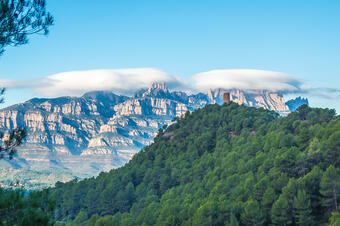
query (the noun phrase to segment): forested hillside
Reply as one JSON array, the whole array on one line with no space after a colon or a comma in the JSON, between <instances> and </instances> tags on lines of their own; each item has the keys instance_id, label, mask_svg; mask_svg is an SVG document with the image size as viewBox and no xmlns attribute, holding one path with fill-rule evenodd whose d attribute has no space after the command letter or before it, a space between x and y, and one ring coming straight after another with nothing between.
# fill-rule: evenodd
<instances>
[{"instance_id":1,"label":"forested hillside","mask_svg":"<svg viewBox=\"0 0 340 226\"><path fill-rule=\"evenodd\" d=\"M52 193L56 201L56 218L61 226L66 222L77 225L271 225L315 225L323 223L339 221L340 181L340 121L335 115L335 110L310 108L305 105L286 117L279 117L277 113L261 109L257 109L233 103L227 106L209 105L192 113L188 113L166 129L160 131L153 144L143 149L125 166L100 175L96 178L57 184Z\"/></svg>"}]
</instances>

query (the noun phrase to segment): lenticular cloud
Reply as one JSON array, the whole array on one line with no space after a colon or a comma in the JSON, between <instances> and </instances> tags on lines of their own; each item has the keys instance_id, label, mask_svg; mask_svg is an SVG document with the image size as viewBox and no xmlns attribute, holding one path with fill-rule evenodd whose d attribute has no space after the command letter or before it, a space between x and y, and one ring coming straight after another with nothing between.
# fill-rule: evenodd
<instances>
[{"instance_id":1,"label":"lenticular cloud","mask_svg":"<svg viewBox=\"0 0 340 226\"><path fill-rule=\"evenodd\" d=\"M214 70L197 74L192 77L193 82L196 89L203 91L210 89L222 88L227 89L232 89L257 90L266 90L285 93L296 92L300 90L301 83L297 80L286 74L278 72L268 71L263 70L241 69L231 69L229 70Z\"/></svg>"},{"instance_id":2,"label":"lenticular cloud","mask_svg":"<svg viewBox=\"0 0 340 226\"><path fill-rule=\"evenodd\" d=\"M283 93L295 93L302 92L307 93L310 88L306 88L301 82L284 73L262 70L242 69L214 70L197 74L193 76L187 81L160 70L152 68L134 68L132 69L92 70L84 71L72 71L51 75L41 78L37 78L29 80L8 80L0 79L0 87L15 88L29 88L35 91L39 95L47 97L70 96L79 96L89 91L102 90L107 90L112 91L117 94L132 95L139 89L148 87L154 82L164 82L172 90L188 91L190 93L205 92L209 89L223 88L224 89L240 89L252 91L261 90L266 90Z\"/></svg>"},{"instance_id":3,"label":"lenticular cloud","mask_svg":"<svg viewBox=\"0 0 340 226\"><path fill-rule=\"evenodd\" d=\"M96 90L109 90L116 93L129 95L133 94L136 90L150 86L152 82L164 82L171 88L176 88L182 86L183 82L178 78L167 73L153 68L138 68L134 69L126 69L104 70L74 71L61 73L49 76L43 79L45 85L34 87L37 92L46 96L73 95L80 95L86 92Z\"/></svg>"}]
</instances>

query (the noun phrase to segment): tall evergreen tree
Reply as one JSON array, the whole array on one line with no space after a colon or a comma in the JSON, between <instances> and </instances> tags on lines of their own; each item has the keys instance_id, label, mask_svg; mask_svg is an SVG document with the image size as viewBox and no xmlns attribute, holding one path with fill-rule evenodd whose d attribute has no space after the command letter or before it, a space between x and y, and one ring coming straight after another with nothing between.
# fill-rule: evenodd
<instances>
[{"instance_id":1,"label":"tall evergreen tree","mask_svg":"<svg viewBox=\"0 0 340 226\"><path fill-rule=\"evenodd\" d=\"M327 141L326 143L325 148L323 151L323 155L326 161L328 162L336 167L340 167L340 131L337 131L331 135L330 136Z\"/></svg>"},{"instance_id":2,"label":"tall evergreen tree","mask_svg":"<svg viewBox=\"0 0 340 226\"><path fill-rule=\"evenodd\" d=\"M231 226L239 226L239 223L236 217L232 212L230 215L229 223L228 221L226 224L226 225Z\"/></svg>"},{"instance_id":3,"label":"tall evergreen tree","mask_svg":"<svg viewBox=\"0 0 340 226\"><path fill-rule=\"evenodd\" d=\"M322 177L320 185L320 192L323 196L324 197L323 201L323 205L327 208L328 208L329 212L336 211L340 210L339 209L340 189L340 169L336 168L332 165L331 166L327 168Z\"/></svg>"},{"instance_id":4,"label":"tall evergreen tree","mask_svg":"<svg viewBox=\"0 0 340 226\"><path fill-rule=\"evenodd\" d=\"M88 217L87 213L83 210L81 210L76 217L74 221L75 224L80 226L84 226L88 223L86 222L88 218Z\"/></svg>"},{"instance_id":5,"label":"tall evergreen tree","mask_svg":"<svg viewBox=\"0 0 340 226\"><path fill-rule=\"evenodd\" d=\"M298 225L303 226L309 226L314 225L313 219L311 214L312 214L311 204L310 200L307 195L305 191L306 190L299 190L297 195L294 199L294 213L295 221Z\"/></svg>"},{"instance_id":6,"label":"tall evergreen tree","mask_svg":"<svg viewBox=\"0 0 340 226\"><path fill-rule=\"evenodd\" d=\"M254 200L251 200L246 203L244 210L244 211L241 215L241 219L243 224L246 225L250 225L254 226L259 225L263 225L265 221L265 214L261 208L258 202Z\"/></svg>"},{"instance_id":7,"label":"tall evergreen tree","mask_svg":"<svg viewBox=\"0 0 340 226\"><path fill-rule=\"evenodd\" d=\"M270 209L270 208L275 200L276 199L276 195L274 189L272 187L268 187L270 188L267 188L264 194L262 199L262 203L261 203L264 208L269 209Z\"/></svg>"},{"instance_id":8,"label":"tall evergreen tree","mask_svg":"<svg viewBox=\"0 0 340 226\"><path fill-rule=\"evenodd\" d=\"M279 199L273 204L271 212L271 217L272 223L274 223L276 225L282 225L284 226L289 225L293 222L292 221L289 211L290 212L289 202L288 201L285 196L281 195L280 195Z\"/></svg>"},{"instance_id":9,"label":"tall evergreen tree","mask_svg":"<svg viewBox=\"0 0 340 226\"><path fill-rule=\"evenodd\" d=\"M28 43L28 37L26 36L37 33L48 34L48 27L53 24L53 18L50 13L46 12L46 4L45 0L0 0L0 56L5 51L5 47L11 45L16 46Z\"/></svg>"}]
</instances>

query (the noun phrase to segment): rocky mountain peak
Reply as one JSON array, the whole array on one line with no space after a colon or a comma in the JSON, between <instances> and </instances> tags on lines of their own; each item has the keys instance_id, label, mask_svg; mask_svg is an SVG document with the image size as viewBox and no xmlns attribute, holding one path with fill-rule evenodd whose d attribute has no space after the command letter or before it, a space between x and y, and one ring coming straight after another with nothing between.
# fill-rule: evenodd
<instances>
[{"instance_id":1,"label":"rocky mountain peak","mask_svg":"<svg viewBox=\"0 0 340 226\"><path fill-rule=\"evenodd\" d=\"M146 89L142 89L138 91L135 95L136 98L147 97L167 98L171 98L171 94L164 82L154 82L150 87Z\"/></svg>"},{"instance_id":2,"label":"rocky mountain peak","mask_svg":"<svg viewBox=\"0 0 340 226\"><path fill-rule=\"evenodd\" d=\"M289 110L293 112L294 111L302 105L307 104L305 105L309 105L308 99L307 98L303 98L299 96L300 97L298 97L294 99L292 99L286 102L286 104L289 108Z\"/></svg>"},{"instance_id":3,"label":"rocky mountain peak","mask_svg":"<svg viewBox=\"0 0 340 226\"><path fill-rule=\"evenodd\" d=\"M149 87L149 91L156 90L163 90L165 92L169 92L167 87L164 82L153 82L150 88Z\"/></svg>"},{"instance_id":4,"label":"rocky mountain peak","mask_svg":"<svg viewBox=\"0 0 340 226\"><path fill-rule=\"evenodd\" d=\"M167 87L164 82L154 82L148 89L144 94L144 96L148 96L151 95L157 97L157 96L164 97L165 97L170 93Z\"/></svg>"}]
</instances>

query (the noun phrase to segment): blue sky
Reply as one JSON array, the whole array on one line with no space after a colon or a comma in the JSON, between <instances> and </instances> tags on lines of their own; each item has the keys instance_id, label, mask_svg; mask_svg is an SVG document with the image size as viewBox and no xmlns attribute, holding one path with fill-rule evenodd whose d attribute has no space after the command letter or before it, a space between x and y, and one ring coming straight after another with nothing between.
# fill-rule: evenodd
<instances>
[{"instance_id":1,"label":"blue sky","mask_svg":"<svg viewBox=\"0 0 340 226\"><path fill-rule=\"evenodd\" d=\"M55 25L51 27L49 36L31 36L29 44L18 47L9 47L0 59L0 79L14 80L29 84L7 89L5 106L17 103L42 94L33 89L35 80L58 73L83 70L133 68L155 68L190 82L191 76L199 73L217 69L253 69L274 71L288 74L310 88L310 92L303 94L309 98L312 106L335 108L340 112L339 92L322 93L330 88L334 91L340 89L339 65L340 61L340 1L227 1L185 1L103 0L99 1L81 0L47 0L48 9L55 17Z\"/></svg>"}]
</instances>

